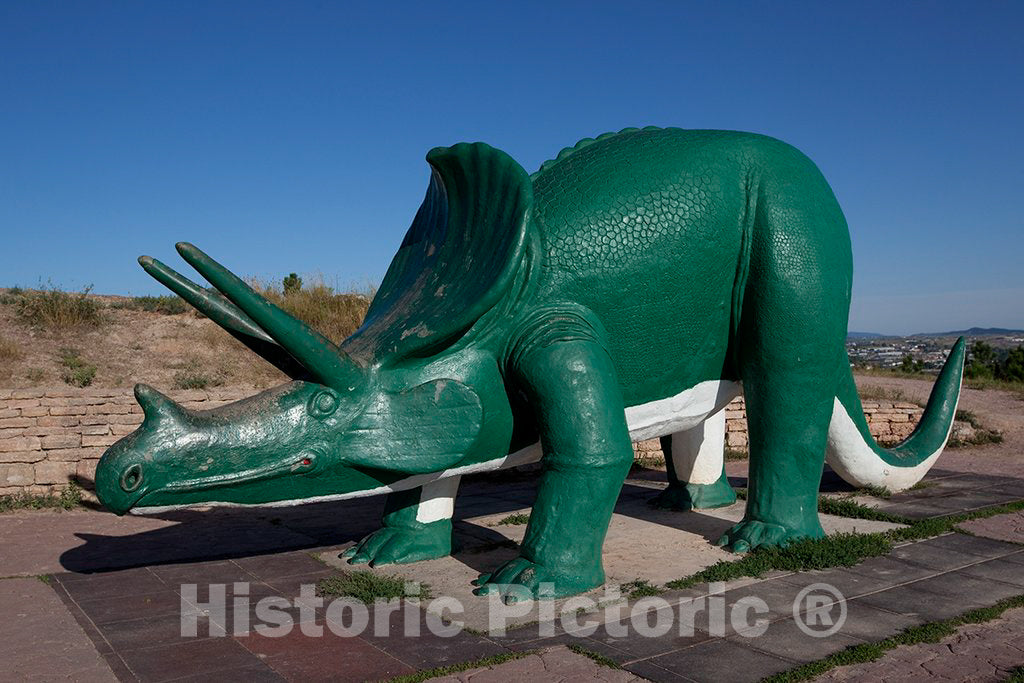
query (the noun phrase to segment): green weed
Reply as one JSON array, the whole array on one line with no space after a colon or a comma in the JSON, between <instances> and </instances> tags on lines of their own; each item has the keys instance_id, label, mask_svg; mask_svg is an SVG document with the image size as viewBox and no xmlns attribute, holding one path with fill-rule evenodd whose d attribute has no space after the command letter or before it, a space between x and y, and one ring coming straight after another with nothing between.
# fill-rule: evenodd
<instances>
[{"instance_id":1,"label":"green weed","mask_svg":"<svg viewBox=\"0 0 1024 683\"><path fill-rule=\"evenodd\" d=\"M80 352L73 348L62 348L59 352L59 360L64 369L61 375L64 383L81 388L90 385L95 377L97 370L96 366L89 364L80 356Z\"/></svg>"},{"instance_id":2,"label":"green weed","mask_svg":"<svg viewBox=\"0 0 1024 683\"><path fill-rule=\"evenodd\" d=\"M951 619L929 623L911 627L896 635L879 642L867 643L851 646L830 656L763 679L761 683L793 683L812 679L836 667L875 661L887 651L902 646L907 646L922 643L935 643L955 633L958 628L966 624L981 623L997 618L1006 610L1024 606L1024 595L1003 600L991 607L973 610Z\"/></svg>"},{"instance_id":3,"label":"green weed","mask_svg":"<svg viewBox=\"0 0 1024 683\"><path fill-rule=\"evenodd\" d=\"M367 570L356 570L341 573L321 579L316 586L317 594L322 596L351 597L359 601L369 604L378 599L389 600L395 598L415 597L421 599L429 599L430 595L429 587L425 584L419 584L419 593L411 595L406 594L406 580L399 577L380 575Z\"/></svg>"},{"instance_id":4,"label":"green weed","mask_svg":"<svg viewBox=\"0 0 1024 683\"><path fill-rule=\"evenodd\" d=\"M514 513L503 518L495 523L495 526L502 525L527 525L531 516L527 513Z\"/></svg>"}]
</instances>

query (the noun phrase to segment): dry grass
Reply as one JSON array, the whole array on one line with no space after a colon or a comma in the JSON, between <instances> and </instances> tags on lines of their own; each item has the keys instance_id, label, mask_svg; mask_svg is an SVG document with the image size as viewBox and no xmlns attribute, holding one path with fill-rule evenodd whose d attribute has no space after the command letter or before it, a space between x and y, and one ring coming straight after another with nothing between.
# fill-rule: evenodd
<instances>
[{"instance_id":1,"label":"dry grass","mask_svg":"<svg viewBox=\"0 0 1024 683\"><path fill-rule=\"evenodd\" d=\"M866 386L862 387L858 387L858 393L862 401L886 401L896 403L901 402L919 404L919 402L911 399L907 396L899 389L895 389L873 386Z\"/></svg>"},{"instance_id":2,"label":"dry grass","mask_svg":"<svg viewBox=\"0 0 1024 683\"><path fill-rule=\"evenodd\" d=\"M332 341L338 343L352 334L361 324L373 295L372 291L360 291L339 292L320 277L311 284L298 289L291 287L285 292L281 287L268 285L257 281L251 283L253 287L270 301L289 313L310 325Z\"/></svg>"},{"instance_id":3,"label":"dry grass","mask_svg":"<svg viewBox=\"0 0 1024 683\"><path fill-rule=\"evenodd\" d=\"M39 290L25 291L13 297L18 319L27 324L59 332L85 327L97 327L104 321L101 311L102 305L88 295L92 289L88 287L81 292L71 293L51 287Z\"/></svg>"},{"instance_id":4,"label":"dry grass","mask_svg":"<svg viewBox=\"0 0 1024 683\"><path fill-rule=\"evenodd\" d=\"M23 353L19 345L16 343L3 337L0 337L0 360L7 361L12 361L20 359L23 355Z\"/></svg>"}]
</instances>

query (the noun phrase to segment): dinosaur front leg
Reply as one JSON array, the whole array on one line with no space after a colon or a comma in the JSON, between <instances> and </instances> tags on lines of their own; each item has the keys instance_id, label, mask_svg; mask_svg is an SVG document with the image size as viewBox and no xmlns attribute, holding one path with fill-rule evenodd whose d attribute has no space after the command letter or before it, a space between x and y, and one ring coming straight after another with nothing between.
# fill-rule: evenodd
<instances>
[{"instance_id":1,"label":"dinosaur front leg","mask_svg":"<svg viewBox=\"0 0 1024 683\"><path fill-rule=\"evenodd\" d=\"M693 428L661 438L661 444L667 467L669 486L651 501L654 506L676 510L707 509L728 506L736 501L736 496L726 477L724 462L725 411L721 409Z\"/></svg>"},{"instance_id":2,"label":"dinosaur front leg","mask_svg":"<svg viewBox=\"0 0 1024 683\"><path fill-rule=\"evenodd\" d=\"M586 591L603 584L602 546L619 492L632 462L632 447L626 424L622 399L612 361L599 341L564 335L561 340L546 344L537 343L516 363L516 372L527 389L536 411L544 455L539 489L519 557L477 580L478 596L497 591L508 601L523 596L557 597Z\"/></svg>"},{"instance_id":3,"label":"dinosaur front leg","mask_svg":"<svg viewBox=\"0 0 1024 683\"><path fill-rule=\"evenodd\" d=\"M408 563L448 556L452 549L452 518L455 498L461 477L450 477L416 488L389 494L386 501L382 528L372 533L342 554L352 564L367 563L371 566L399 563Z\"/></svg>"}]
</instances>

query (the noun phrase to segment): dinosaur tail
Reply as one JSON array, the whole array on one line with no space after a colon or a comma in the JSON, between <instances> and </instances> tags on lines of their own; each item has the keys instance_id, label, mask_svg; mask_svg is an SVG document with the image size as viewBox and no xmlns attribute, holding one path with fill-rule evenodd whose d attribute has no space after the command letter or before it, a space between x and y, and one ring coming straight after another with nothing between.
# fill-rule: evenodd
<instances>
[{"instance_id":1,"label":"dinosaur tail","mask_svg":"<svg viewBox=\"0 0 1024 683\"><path fill-rule=\"evenodd\" d=\"M962 336L953 347L934 386L919 424L908 438L892 448L882 448L874 440L869 430L851 372L847 372L840 384L829 427L826 461L843 479L855 486L879 486L894 492L909 488L921 480L942 452L952 428L960 393L966 350L966 341Z\"/></svg>"}]
</instances>

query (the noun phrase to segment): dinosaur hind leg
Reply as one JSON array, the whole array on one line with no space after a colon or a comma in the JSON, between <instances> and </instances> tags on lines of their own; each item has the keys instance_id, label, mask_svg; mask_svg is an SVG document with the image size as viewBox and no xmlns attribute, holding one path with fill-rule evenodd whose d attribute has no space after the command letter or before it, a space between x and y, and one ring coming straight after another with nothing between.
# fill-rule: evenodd
<instances>
[{"instance_id":1,"label":"dinosaur hind leg","mask_svg":"<svg viewBox=\"0 0 1024 683\"><path fill-rule=\"evenodd\" d=\"M707 418L700 424L690 429L660 438L667 466L669 486L651 501L654 506L676 510L707 509L727 506L736 501L736 495L726 479L724 461L725 411L722 409Z\"/></svg>"},{"instance_id":2,"label":"dinosaur hind leg","mask_svg":"<svg viewBox=\"0 0 1024 683\"><path fill-rule=\"evenodd\" d=\"M824 535L817 514L817 497L835 395L842 372L848 372L843 350L849 303L851 259L847 226L829 188L811 163L789 151L779 156L788 165L784 183L772 177L764 177L751 236L748 276L736 338L737 358L746 401L750 448L749 485L745 517L718 542L740 552L759 546L782 546L794 539Z\"/></svg>"}]
</instances>

